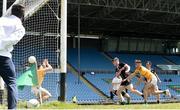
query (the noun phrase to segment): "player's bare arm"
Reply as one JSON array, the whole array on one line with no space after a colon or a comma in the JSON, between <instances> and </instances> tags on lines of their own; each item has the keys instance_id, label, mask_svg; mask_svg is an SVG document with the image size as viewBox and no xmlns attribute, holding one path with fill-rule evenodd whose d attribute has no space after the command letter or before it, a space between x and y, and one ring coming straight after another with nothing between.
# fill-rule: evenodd
<instances>
[{"instance_id":1,"label":"player's bare arm","mask_svg":"<svg viewBox=\"0 0 180 110\"><path fill-rule=\"evenodd\" d=\"M45 71L49 71L53 70L52 66L49 64L48 59L44 59L43 64L43 65L45 68L44 67Z\"/></svg>"},{"instance_id":2,"label":"player's bare arm","mask_svg":"<svg viewBox=\"0 0 180 110\"><path fill-rule=\"evenodd\" d=\"M124 64L126 65L124 66L126 71L124 72L128 73L130 70L130 66L128 64Z\"/></svg>"},{"instance_id":3,"label":"player's bare arm","mask_svg":"<svg viewBox=\"0 0 180 110\"><path fill-rule=\"evenodd\" d=\"M118 72L116 72L116 76L119 76L121 73L121 71L126 70L125 72L128 73L130 70L130 66L127 64L125 64L123 68L122 66L121 70L120 68Z\"/></svg>"},{"instance_id":4,"label":"player's bare arm","mask_svg":"<svg viewBox=\"0 0 180 110\"><path fill-rule=\"evenodd\" d=\"M116 72L116 77L117 77L121 74L121 70L122 71L126 68L124 67L121 68L121 69L120 68L118 72Z\"/></svg>"},{"instance_id":5,"label":"player's bare arm","mask_svg":"<svg viewBox=\"0 0 180 110\"><path fill-rule=\"evenodd\" d=\"M136 77L136 73L135 72L133 73L127 77L124 81L129 80L131 80L135 75Z\"/></svg>"},{"instance_id":6,"label":"player's bare arm","mask_svg":"<svg viewBox=\"0 0 180 110\"><path fill-rule=\"evenodd\" d=\"M136 83L137 86L140 85L141 82L144 82L143 79L145 77L141 76L138 78L137 76L138 81Z\"/></svg>"}]
</instances>

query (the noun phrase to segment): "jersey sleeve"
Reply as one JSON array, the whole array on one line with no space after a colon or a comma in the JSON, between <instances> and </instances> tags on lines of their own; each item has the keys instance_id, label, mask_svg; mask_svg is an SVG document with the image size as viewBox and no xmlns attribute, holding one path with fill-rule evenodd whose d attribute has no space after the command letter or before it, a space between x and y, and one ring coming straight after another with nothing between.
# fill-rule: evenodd
<instances>
[{"instance_id":1,"label":"jersey sleeve","mask_svg":"<svg viewBox=\"0 0 180 110\"><path fill-rule=\"evenodd\" d=\"M121 64L118 66L123 67L126 65L124 63L119 63Z\"/></svg>"},{"instance_id":2,"label":"jersey sleeve","mask_svg":"<svg viewBox=\"0 0 180 110\"><path fill-rule=\"evenodd\" d=\"M116 67L115 72L118 72L118 68L117 69Z\"/></svg>"},{"instance_id":3,"label":"jersey sleeve","mask_svg":"<svg viewBox=\"0 0 180 110\"><path fill-rule=\"evenodd\" d=\"M139 72L139 70L137 68L134 72L134 74L140 73Z\"/></svg>"},{"instance_id":4,"label":"jersey sleeve","mask_svg":"<svg viewBox=\"0 0 180 110\"><path fill-rule=\"evenodd\" d=\"M0 44L2 48L4 48L9 45L15 45L16 44L21 40L25 33L25 31L24 27L22 27L18 29L11 34L10 35L9 37L4 38L0 38Z\"/></svg>"}]
</instances>

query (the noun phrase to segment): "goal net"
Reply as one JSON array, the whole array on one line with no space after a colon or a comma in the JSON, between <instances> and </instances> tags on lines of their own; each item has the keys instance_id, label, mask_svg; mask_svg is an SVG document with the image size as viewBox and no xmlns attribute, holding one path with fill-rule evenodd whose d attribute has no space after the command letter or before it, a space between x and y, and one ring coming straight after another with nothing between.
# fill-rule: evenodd
<instances>
[{"instance_id":1,"label":"goal net","mask_svg":"<svg viewBox=\"0 0 180 110\"><path fill-rule=\"evenodd\" d=\"M31 56L35 56L37 60L38 64L42 64L43 59L48 59L50 64L53 66L54 70L48 73L54 73L52 74L46 74L42 87L47 89L52 95L51 101L52 100L57 100L57 99L59 95L57 91L59 76L58 72L59 64L59 39L60 41L59 34L59 21L58 17L59 9L59 0L18 0L13 4L21 3L25 5L25 19L24 23L23 23L26 30L26 34L20 42L14 47L14 51L12 52L13 56L13 60L15 64L18 75L17 77L21 75L22 72L26 70L27 66L28 57ZM19 100L28 100L35 97L31 91L31 87L27 87L21 91L19 89ZM6 14L7 16L10 12L10 7Z\"/></svg>"}]
</instances>

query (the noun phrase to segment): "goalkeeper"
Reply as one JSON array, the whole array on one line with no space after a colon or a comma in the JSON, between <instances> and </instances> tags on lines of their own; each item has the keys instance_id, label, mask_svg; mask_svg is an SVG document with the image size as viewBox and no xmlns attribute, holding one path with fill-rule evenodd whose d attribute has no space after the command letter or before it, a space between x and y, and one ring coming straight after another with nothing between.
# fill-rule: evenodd
<instances>
[{"instance_id":1,"label":"goalkeeper","mask_svg":"<svg viewBox=\"0 0 180 110\"><path fill-rule=\"evenodd\" d=\"M46 101L48 99L52 96L50 92L44 88L41 87L45 76L47 71L51 71L53 69L51 65L49 64L48 59L44 59L42 64L38 66L37 74L38 78L38 85L37 86L33 86L32 88L32 92L39 98L37 99L41 101L40 97L41 99L42 97L42 101Z\"/></svg>"}]
</instances>

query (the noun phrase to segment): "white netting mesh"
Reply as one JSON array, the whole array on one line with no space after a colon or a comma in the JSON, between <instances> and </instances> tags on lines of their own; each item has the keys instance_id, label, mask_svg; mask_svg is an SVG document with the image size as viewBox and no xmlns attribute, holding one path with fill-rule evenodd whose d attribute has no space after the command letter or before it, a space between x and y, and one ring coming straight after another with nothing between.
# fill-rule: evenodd
<instances>
[{"instance_id":1,"label":"white netting mesh","mask_svg":"<svg viewBox=\"0 0 180 110\"><path fill-rule=\"evenodd\" d=\"M25 6L25 18L27 18L31 16L44 5L49 1L51 0L17 0L12 4L21 4ZM10 14L11 12L11 7L10 7L5 14L6 16Z\"/></svg>"},{"instance_id":2,"label":"white netting mesh","mask_svg":"<svg viewBox=\"0 0 180 110\"><path fill-rule=\"evenodd\" d=\"M59 28L57 16L59 11L58 4L58 0L20 0L17 2L16 0L16 3L21 3L25 4L25 12L26 18L24 23L23 23L26 30L26 34L20 42L14 47L14 51L12 52L13 56L13 60L15 64L17 72L19 73L18 76L23 72L21 71L25 71L28 57L31 56L35 56L39 64L43 62L41 61L46 58L50 61L49 62L53 67L54 68L58 68L59 66L59 60L57 51L58 49L58 39L59 41L58 35L57 37ZM58 95L56 91L57 84L58 80L58 74L57 72L55 73L46 75L42 87L46 88L52 94L52 98L50 99L57 99ZM34 97L34 96L31 91L31 87L27 87L22 91L19 90L19 99L21 99L26 100Z\"/></svg>"}]
</instances>

